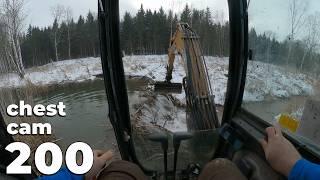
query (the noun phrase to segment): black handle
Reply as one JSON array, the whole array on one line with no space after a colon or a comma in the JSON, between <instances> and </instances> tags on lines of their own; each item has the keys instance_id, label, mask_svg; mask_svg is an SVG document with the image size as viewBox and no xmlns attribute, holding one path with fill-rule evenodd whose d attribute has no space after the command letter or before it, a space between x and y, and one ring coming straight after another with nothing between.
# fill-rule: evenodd
<instances>
[{"instance_id":1,"label":"black handle","mask_svg":"<svg viewBox=\"0 0 320 180\"><path fill-rule=\"evenodd\" d=\"M174 174L173 180L175 180L177 164L178 154L179 149L181 142L182 141L190 139L193 137L193 134L188 132L176 132L178 133L174 133L173 138L174 154L174 163L173 176Z\"/></svg>"},{"instance_id":2,"label":"black handle","mask_svg":"<svg viewBox=\"0 0 320 180\"><path fill-rule=\"evenodd\" d=\"M168 135L164 133L154 133L149 136L149 140L154 142L158 142L161 143L162 149L163 149L164 163L164 175L166 180L167 180L167 159L168 143Z\"/></svg>"}]
</instances>

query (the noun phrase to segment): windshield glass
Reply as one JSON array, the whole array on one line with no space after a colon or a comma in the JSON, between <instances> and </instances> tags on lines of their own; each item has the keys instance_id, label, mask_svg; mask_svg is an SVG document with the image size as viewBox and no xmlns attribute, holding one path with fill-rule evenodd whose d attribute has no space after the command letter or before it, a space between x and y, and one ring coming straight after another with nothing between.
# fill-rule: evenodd
<instances>
[{"instance_id":1,"label":"windshield glass","mask_svg":"<svg viewBox=\"0 0 320 180\"><path fill-rule=\"evenodd\" d=\"M121 44L129 101L134 144L139 161L147 169L163 171L163 155L160 143L151 142L148 137L152 134L161 132L169 135L168 168L172 170L174 151L171 137L177 132L193 132L193 138L182 142L179 150L178 169L184 169L191 163L198 163L202 165L212 159L217 143L217 133L215 129L220 122L223 110L226 89L229 59L229 30L227 1L223 0L213 2L196 0L191 0L178 2L169 0L163 1L152 1L146 0L134 1L128 4L128 1L120 0L120 16Z\"/></svg>"},{"instance_id":2,"label":"windshield glass","mask_svg":"<svg viewBox=\"0 0 320 180\"><path fill-rule=\"evenodd\" d=\"M291 0L283 1L271 0L267 1L259 0L251 0L249 8L249 48L252 50L253 58L249 60L243 106L246 110L271 123L279 122L283 128L305 140L316 146L320 145L320 135L319 131L320 127L319 119L320 99L320 45L320 14L318 10L320 7L320 2L316 0Z\"/></svg>"}]
</instances>

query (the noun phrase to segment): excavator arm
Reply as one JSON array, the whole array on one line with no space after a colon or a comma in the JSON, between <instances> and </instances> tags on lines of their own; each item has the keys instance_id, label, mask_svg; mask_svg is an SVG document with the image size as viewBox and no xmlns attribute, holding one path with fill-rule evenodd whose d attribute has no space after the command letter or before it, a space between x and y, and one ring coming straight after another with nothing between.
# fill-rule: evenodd
<instances>
[{"instance_id":1,"label":"excavator arm","mask_svg":"<svg viewBox=\"0 0 320 180\"><path fill-rule=\"evenodd\" d=\"M182 30L180 25L178 23L177 29L180 29L176 31L174 35L171 39L170 42L170 46L168 50L168 59L167 70L166 81L169 82L170 82L172 78L172 74L174 67L174 63L176 55L176 51L181 57L184 51L184 47L183 34L181 30Z\"/></svg>"},{"instance_id":2,"label":"excavator arm","mask_svg":"<svg viewBox=\"0 0 320 180\"><path fill-rule=\"evenodd\" d=\"M184 65L186 76L184 79L183 83L186 95L188 117L187 117L189 129L202 130L213 129L219 127L219 121L217 116L215 104L214 99L212 92L205 61L200 48L199 36L192 30L188 24L184 23L180 23L177 25L177 29L174 35L170 41L170 46L168 50L168 61L167 68L166 81L169 85L172 78L172 74L174 67L174 62L177 54L180 56Z\"/></svg>"}]
</instances>

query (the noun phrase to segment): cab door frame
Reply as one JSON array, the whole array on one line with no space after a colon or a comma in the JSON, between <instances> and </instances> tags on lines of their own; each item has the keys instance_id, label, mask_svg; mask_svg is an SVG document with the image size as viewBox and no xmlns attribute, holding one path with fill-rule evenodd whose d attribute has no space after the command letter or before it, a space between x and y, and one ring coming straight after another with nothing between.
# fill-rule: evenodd
<instances>
[{"instance_id":1,"label":"cab door frame","mask_svg":"<svg viewBox=\"0 0 320 180\"><path fill-rule=\"evenodd\" d=\"M130 116L128 101L127 90L121 50L120 45L119 0L98 0L98 9L99 27L100 39L101 57L104 81L109 107L109 118L114 130L122 160L130 161L138 165L148 174L154 173L142 166L137 157L135 151L132 135Z\"/></svg>"}]
</instances>

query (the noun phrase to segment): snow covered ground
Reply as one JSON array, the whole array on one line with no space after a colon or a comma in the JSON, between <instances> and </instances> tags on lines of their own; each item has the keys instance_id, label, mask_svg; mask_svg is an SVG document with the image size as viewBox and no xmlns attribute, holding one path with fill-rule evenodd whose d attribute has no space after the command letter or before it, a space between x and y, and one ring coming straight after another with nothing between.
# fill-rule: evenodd
<instances>
[{"instance_id":1,"label":"snow covered ground","mask_svg":"<svg viewBox=\"0 0 320 180\"><path fill-rule=\"evenodd\" d=\"M62 83L75 82L79 82L87 80L92 80L96 78L95 75L102 73L101 64L100 58L86 58L82 59L78 59L70 60L55 62L42 66L30 68L31 69L26 69L25 79L21 79L16 73L2 74L0 76L0 88L8 88L21 87L26 86L28 82L38 86L58 84Z\"/></svg>"},{"instance_id":2,"label":"snow covered ground","mask_svg":"<svg viewBox=\"0 0 320 180\"><path fill-rule=\"evenodd\" d=\"M283 98L298 95L312 95L313 93L312 79L304 74L287 72L284 68L260 62L249 62L245 93L244 94L244 102L262 101L269 96L276 98ZM129 56L124 58L124 65L126 74L134 76L146 76L156 81L161 81L165 80L166 70L167 55L156 56L150 55L152 56ZM216 103L220 105L224 105L225 94L227 85L228 63L228 58L210 57L205 57L207 64L211 83ZM181 82L185 74L182 62L179 58L175 63L175 68L173 74L173 78L172 82ZM183 94L176 96L180 99L184 98Z\"/></svg>"},{"instance_id":3,"label":"snow covered ground","mask_svg":"<svg viewBox=\"0 0 320 180\"><path fill-rule=\"evenodd\" d=\"M176 106L173 102L168 96L145 92L140 91L133 94L129 93L129 100L131 112L131 118L134 122L134 126L145 129L147 132L151 132L156 131L160 128L173 132L183 131L187 131L186 115L185 108Z\"/></svg>"},{"instance_id":4,"label":"snow covered ground","mask_svg":"<svg viewBox=\"0 0 320 180\"><path fill-rule=\"evenodd\" d=\"M246 86L246 90L244 96L244 101L262 101L268 96L279 98L287 98L291 96L306 95L313 95L314 91L312 83L314 80L306 75L305 74L289 72L284 68L277 66L259 62L249 62L248 69Z\"/></svg>"},{"instance_id":5,"label":"snow covered ground","mask_svg":"<svg viewBox=\"0 0 320 180\"><path fill-rule=\"evenodd\" d=\"M312 95L314 92L312 81L316 81L306 75L298 73L289 73L280 67L260 62L249 62L246 86L244 97L244 102L257 102L272 98L287 98L291 96L302 95ZM30 83L34 85L41 86L73 82L80 82L88 80L94 80L96 76L102 73L100 58L83 58L50 63L43 66L31 68L26 70L25 79L20 79L18 75L13 73L5 74L0 75L0 88L7 88L22 87ZM187 127L184 114L184 109L176 106L172 103L169 97L158 95L151 102L143 104L141 111L144 121L150 123L154 123L171 131L185 130ZM166 70L167 55L151 55L147 56L128 56L124 58L124 67L126 75L133 76L145 76L156 81L161 81L165 80ZM207 64L213 92L215 96L215 102L220 105L224 105L225 94L227 85L228 63L228 58L210 57L205 57ZM173 78L172 82L181 82L185 75L184 66L179 58L175 62L175 68L173 74ZM185 93L172 95L173 97L181 102L181 104L185 103ZM153 122L156 114L158 122Z\"/></svg>"},{"instance_id":6,"label":"snow covered ground","mask_svg":"<svg viewBox=\"0 0 320 180\"><path fill-rule=\"evenodd\" d=\"M280 98L296 95L309 95L313 94L312 79L304 74L296 73L288 73L283 68L276 66L259 62L249 62L246 86L246 90L244 96L244 101L262 101L268 96ZM55 62L43 66L27 69L25 79L20 79L18 75L14 73L4 74L0 74L0 88L9 87L20 87L24 86L29 82L35 85L48 85L72 82L78 82L95 79L97 74L102 74L100 58L85 58ZM156 81L161 81L165 80L166 70L167 55L151 55L147 56L128 56L124 58L124 67L126 75L139 76L146 76ZM213 91L216 97L216 103L222 105L224 101L226 89L228 69L228 58L209 57L205 57L209 71L210 79ZM181 59L175 60L175 68L173 74L173 78L172 82L182 82L185 73ZM178 98L184 98L182 93Z\"/></svg>"}]
</instances>

